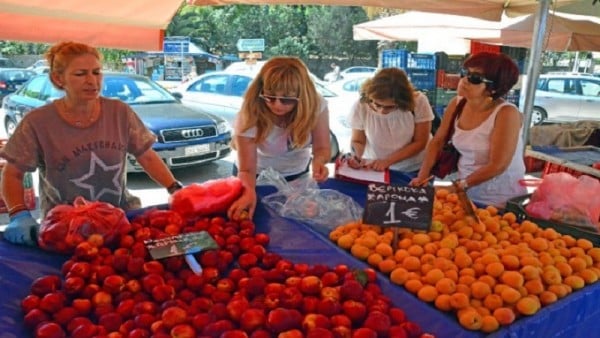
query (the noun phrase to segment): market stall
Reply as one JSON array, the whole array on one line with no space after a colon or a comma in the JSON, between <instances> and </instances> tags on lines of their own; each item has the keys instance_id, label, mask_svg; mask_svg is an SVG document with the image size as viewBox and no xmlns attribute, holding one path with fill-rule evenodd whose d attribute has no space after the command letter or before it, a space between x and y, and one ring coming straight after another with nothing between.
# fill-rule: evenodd
<instances>
[{"instance_id":1,"label":"market stall","mask_svg":"<svg viewBox=\"0 0 600 338\"><path fill-rule=\"evenodd\" d=\"M34 279L43 275L60 272L60 268L66 257L31 248L13 245L5 241L0 241L0 267L3 273L0 281L3 297L0 307L0 329L4 337L26 337L32 335L23 325L23 315L20 309L20 300L28 294L31 283ZM600 318L600 310L596 305L596 300L600 295L600 283L596 283L574 293L550 306L545 307L532 317L524 318L493 333L490 337L567 337L584 336L594 331ZM365 263L353 257L330 242L321 230L313 228L309 225L280 217L259 202L254 220L257 226L257 232L269 233L271 240L268 249L296 262L327 265L346 264L351 267L366 267ZM432 333L439 337L482 337L483 333L466 330L460 326L454 317L443 313L404 290L404 288L393 284L384 275L380 275L379 279L383 292L390 297L395 305L404 308L409 318L422 326L425 331ZM360 204L364 206L366 195L366 186L331 179L321 185L321 188L334 189L352 197ZM274 192L274 187L258 187L258 194L262 197Z\"/></svg>"},{"instance_id":2,"label":"market stall","mask_svg":"<svg viewBox=\"0 0 600 338\"><path fill-rule=\"evenodd\" d=\"M600 148L593 146L560 147L556 146L535 146L526 150L526 156L545 162L544 170L543 174L559 172L567 172L575 176L585 174L593 177L600 178Z\"/></svg>"}]
</instances>

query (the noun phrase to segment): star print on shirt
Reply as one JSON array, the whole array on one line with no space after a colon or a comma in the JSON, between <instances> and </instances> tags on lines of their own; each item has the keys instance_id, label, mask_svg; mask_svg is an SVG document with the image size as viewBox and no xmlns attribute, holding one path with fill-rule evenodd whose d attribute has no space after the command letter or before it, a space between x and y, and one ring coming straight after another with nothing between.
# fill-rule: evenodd
<instances>
[{"instance_id":1,"label":"star print on shirt","mask_svg":"<svg viewBox=\"0 0 600 338\"><path fill-rule=\"evenodd\" d=\"M121 169L121 164L117 164L109 166L104 163L93 151L91 154L89 172L79 178L70 180L78 187L89 190L90 199L95 201L100 200L100 197L105 194L113 194L117 196L121 196L122 187L119 180ZM112 182L114 186L114 190L110 187L101 187L100 191L96 192L97 186L92 183L101 182ZM85 182L90 182L90 184Z\"/></svg>"}]
</instances>

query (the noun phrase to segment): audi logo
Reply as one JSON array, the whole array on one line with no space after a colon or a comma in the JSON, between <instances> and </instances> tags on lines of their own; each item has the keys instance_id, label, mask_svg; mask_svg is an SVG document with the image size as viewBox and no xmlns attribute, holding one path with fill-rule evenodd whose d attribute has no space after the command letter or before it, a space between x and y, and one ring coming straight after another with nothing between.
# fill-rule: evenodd
<instances>
[{"instance_id":1,"label":"audi logo","mask_svg":"<svg viewBox=\"0 0 600 338\"><path fill-rule=\"evenodd\" d=\"M196 129L186 129L181 131L181 133L182 137L187 139L192 138L198 138L203 136L204 135L204 131L200 128Z\"/></svg>"}]
</instances>

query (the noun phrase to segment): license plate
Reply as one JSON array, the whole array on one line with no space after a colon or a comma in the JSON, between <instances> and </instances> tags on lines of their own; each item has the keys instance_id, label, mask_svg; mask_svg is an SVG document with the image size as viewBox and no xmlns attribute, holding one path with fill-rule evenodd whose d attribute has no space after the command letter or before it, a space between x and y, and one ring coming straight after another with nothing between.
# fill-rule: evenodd
<instances>
[{"instance_id":1,"label":"license plate","mask_svg":"<svg viewBox=\"0 0 600 338\"><path fill-rule=\"evenodd\" d=\"M186 147L184 151L186 156L196 155L206 153L210 151L210 144L200 144L202 145L197 145Z\"/></svg>"}]
</instances>

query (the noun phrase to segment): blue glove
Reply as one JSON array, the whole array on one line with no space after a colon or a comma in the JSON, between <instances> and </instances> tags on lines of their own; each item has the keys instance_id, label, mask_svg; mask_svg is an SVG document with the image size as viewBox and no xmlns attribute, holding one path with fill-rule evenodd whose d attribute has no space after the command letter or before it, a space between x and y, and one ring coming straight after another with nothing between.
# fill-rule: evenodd
<instances>
[{"instance_id":1,"label":"blue glove","mask_svg":"<svg viewBox=\"0 0 600 338\"><path fill-rule=\"evenodd\" d=\"M25 244L31 246L37 246L37 235L40 226L37 221L33 218L28 210L24 210L15 214L10 217L10 222L6 228L3 237L8 241L17 244Z\"/></svg>"}]
</instances>

